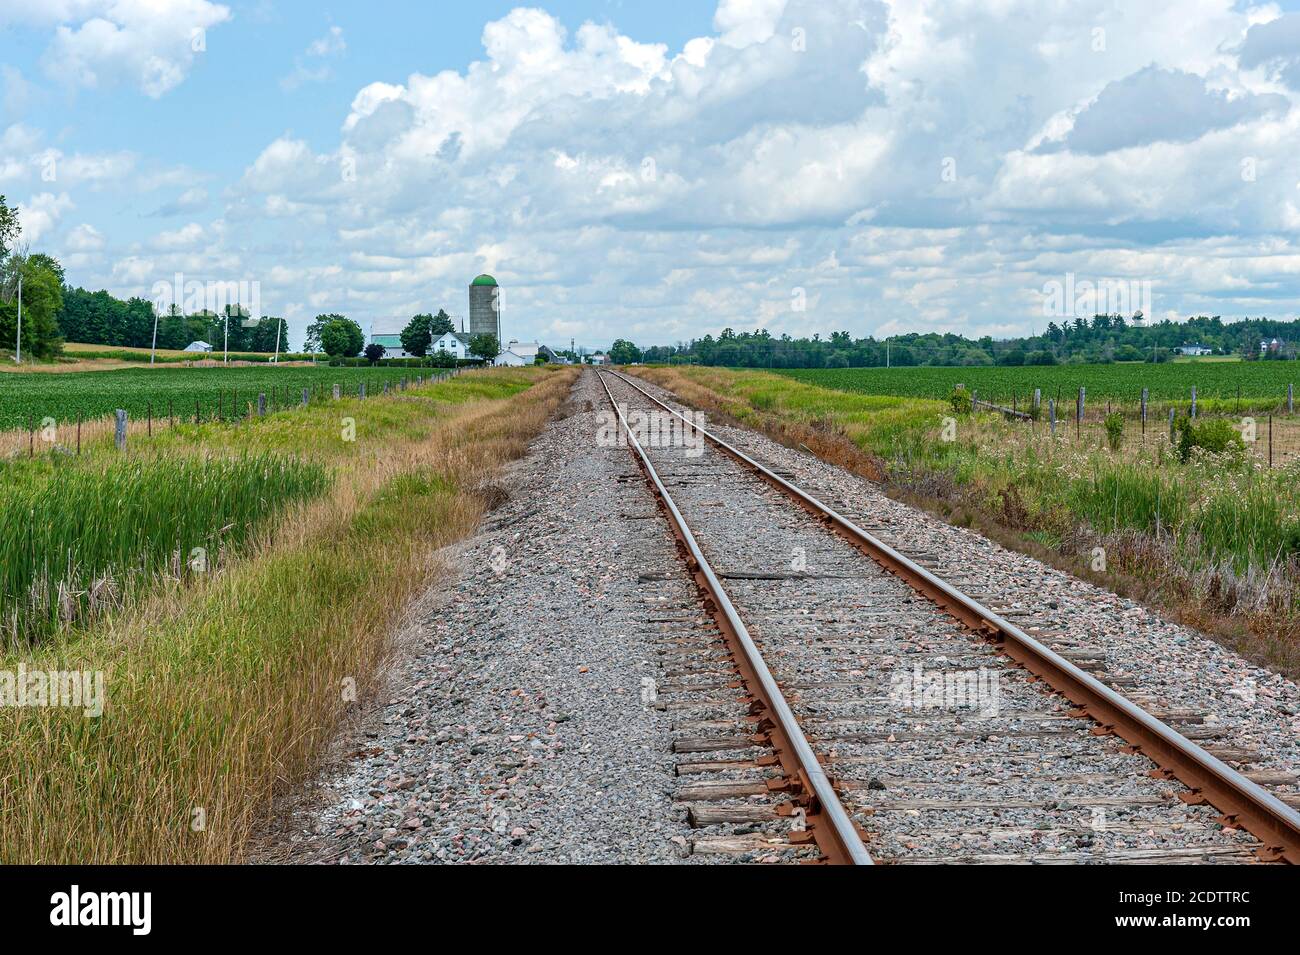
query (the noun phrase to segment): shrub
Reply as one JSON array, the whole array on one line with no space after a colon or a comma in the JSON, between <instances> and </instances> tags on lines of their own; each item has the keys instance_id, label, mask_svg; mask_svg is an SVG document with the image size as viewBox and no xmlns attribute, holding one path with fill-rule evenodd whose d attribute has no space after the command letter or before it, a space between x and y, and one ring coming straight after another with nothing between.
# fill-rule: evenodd
<instances>
[{"instance_id":1,"label":"shrub","mask_svg":"<svg viewBox=\"0 0 1300 955\"><path fill-rule=\"evenodd\" d=\"M963 388L955 388L948 399L953 411L958 414L966 415L971 413L973 408L973 404L971 396L969 392Z\"/></svg>"},{"instance_id":2,"label":"shrub","mask_svg":"<svg viewBox=\"0 0 1300 955\"><path fill-rule=\"evenodd\" d=\"M1244 452L1245 445L1240 433L1235 429L1230 421L1222 418L1208 419L1200 421L1184 418L1177 421L1175 427L1178 437L1178 449L1181 460L1185 462L1189 459L1194 448L1199 448L1209 452L1219 454L1230 451Z\"/></svg>"},{"instance_id":3,"label":"shrub","mask_svg":"<svg viewBox=\"0 0 1300 955\"><path fill-rule=\"evenodd\" d=\"M1119 451L1122 443L1124 426L1123 414L1119 412L1112 412L1105 417L1104 424L1108 445L1112 451Z\"/></svg>"}]
</instances>

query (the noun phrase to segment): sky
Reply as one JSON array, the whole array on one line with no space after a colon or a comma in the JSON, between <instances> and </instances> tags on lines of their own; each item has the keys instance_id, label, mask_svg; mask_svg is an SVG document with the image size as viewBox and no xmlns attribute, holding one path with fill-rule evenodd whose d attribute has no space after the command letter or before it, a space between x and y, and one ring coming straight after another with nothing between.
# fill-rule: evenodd
<instances>
[{"instance_id":1,"label":"sky","mask_svg":"<svg viewBox=\"0 0 1300 955\"><path fill-rule=\"evenodd\" d=\"M731 328L797 336L846 330L856 336L936 331L997 338L1032 333L1096 303L1060 289L1132 288L1149 318L1297 316L1300 291L1300 1L1257 5L1219 0L719 0L554 0L542 6L383 0L335 5L264 0L0 0L0 193L20 212L25 243L62 261L70 285L163 301L189 283L256 288L261 313L287 317L295 347L313 315L336 311L380 332L398 330L418 311L467 315L467 283L487 271L502 285L502 337L600 348L623 336L643 345L676 343Z\"/></svg>"}]
</instances>

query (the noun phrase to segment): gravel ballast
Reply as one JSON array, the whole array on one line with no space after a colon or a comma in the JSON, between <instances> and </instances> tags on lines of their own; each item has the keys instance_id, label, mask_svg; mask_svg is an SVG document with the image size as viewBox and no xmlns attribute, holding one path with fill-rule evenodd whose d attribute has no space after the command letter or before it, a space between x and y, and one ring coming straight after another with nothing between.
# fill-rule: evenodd
<instances>
[{"instance_id":1,"label":"gravel ballast","mask_svg":"<svg viewBox=\"0 0 1300 955\"><path fill-rule=\"evenodd\" d=\"M364 719L354 740L344 741L340 763L323 780L313 806L290 819L291 861L410 863L445 862L649 863L682 861L688 830L683 811L673 808L673 764L666 715L643 701L643 682L661 678L645 622L647 601L697 599L683 569L671 580L640 581L680 565L672 538L626 448L597 446L597 412L607 408L595 374L581 376L564 412L547 426L527 455L500 482L510 498L486 518L482 531L450 555L451 570L398 646L388 680L387 703Z\"/></svg>"},{"instance_id":2,"label":"gravel ballast","mask_svg":"<svg viewBox=\"0 0 1300 955\"><path fill-rule=\"evenodd\" d=\"M275 856L289 861L363 863L611 863L791 861L790 852L690 854L700 835L674 797L684 784L674 746L687 711L673 718L645 687L729 678L729 664L665 657L665 637L702 633L699 599L656 502L626 448L596 441L607 399L595 373L582 374L567 405L522 459L498 480L507 497L474 537L447 554L449 572L420 604L394 652L383 698L344 739L312 798L288 820ZM1098 656L1096 664L1124 693L1149 708L1202 713L1218 744L1255 751L1242 769L1294 772L1300 761L1300 693L1294 683L1135 603L892 499L868 481L751 431L709 423L709 428L998 612L1052 642ZM889 855L907 856L907 834L917 825L975 861L994 861L997 852L1042 836L1013 828L974 841L961 812L926 818L905 814L888 827ZM889 736L888 756L924 769L933 752L958 763L969 744L907 742L908 719L878 723ZM780 583L739 579L729 584L777 629L784 613ZM1063 744L1051 759L1056 773L1132 768L1135 756L1082 755ZM718 540L746 558L734 570L762 568L764 552L740 520ZM864 768L844 775L876 790L871 768L883 750L870 744L841 744L836 755ZM712 490L707 468L681 492L710 508L733 490ZM885 718L829 699L815 718L875 722ZM822 663L798 647L773 647L796 672L821 674ZM1023 764L1043 761L1009 747L1004 774L1026 786ZM716 710L691 714L725 728L739 716L723 693ZM758 839L750 828L726 827L725 834ZM666 391L642 381L643 388L679 406ZM867 587L855 605L870 608L876 599ZM931 781L908 768L921 793ZM1131 820L1139 834L1145 827L1141 810ZM1008 701L1018 703L1019 685L1011 682ZM792 534L803 517L788 515ZM1290 798L1292 786L1273 790Z\"/></svg>"},{"instance_id":3,"label":"gravel ballast","mask_svg":"<svg viewBox=\"0 0 1300 955\"><path fill-rule=\"evenodd\" d=\"M1224 744L1257 750L1257 758L1243 768L1253 772L1272 770L1289 774L1293 781L1300 766L1300 689L1294 681L1252 663L1203 634L1167 620L1149 608L1004 547L974 531L950 525L924 511L890 498L879 486L806 453L783 446L756 432L711 422L706 427L766 465L789 475L790 479L867 530L1021 626L1039 628L1050 645L1055 634L1103 651L1106 671L1125 680L1121 691L1149 707L1203 711ZM646 391L682 410L687 408L666 390L640 379ZM1279 795L1294 797L1300 790L1294 785L1272 789Z\"/></svg>"}]
</instances>

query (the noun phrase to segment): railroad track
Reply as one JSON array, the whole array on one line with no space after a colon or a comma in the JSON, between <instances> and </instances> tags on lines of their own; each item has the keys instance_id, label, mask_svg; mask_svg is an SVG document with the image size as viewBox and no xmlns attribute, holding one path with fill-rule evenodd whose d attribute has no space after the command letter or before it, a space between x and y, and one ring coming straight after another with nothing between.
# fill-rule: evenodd
<instances>
[{"instance_id":1,"label":"railroad track","mask_svg":"<svg viewBox=\"0 0 1300 955\"><path fill-rule=\"evenodd\" d=\"M1220 863L1300 861L1300 812L1226 762L1241 754L1210 741L1197 713L1144 709L1095 676L1095 656L1080 642L1055 651L707 430L690 428L678 412L620 373L599 372L619 427L669 521L703 601L697 608L651 611L646 622L659 630L664 673L655 704L672 714L680 801L696 831L692 851L839 863Z\"/></svg>"}]
</instances>

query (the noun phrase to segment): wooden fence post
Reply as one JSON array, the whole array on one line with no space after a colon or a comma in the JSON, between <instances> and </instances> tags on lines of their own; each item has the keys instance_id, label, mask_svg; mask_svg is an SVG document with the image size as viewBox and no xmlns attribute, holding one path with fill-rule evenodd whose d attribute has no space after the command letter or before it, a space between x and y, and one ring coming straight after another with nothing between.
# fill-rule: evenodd
<instances>
[{"instance_id":1,"label":"wooden fence post","mask_svg":"<svg viewBox=\"0 0 1300 955\"><path fill-rule=\"evenodd\" d=\"M1268 466L1271 470L1273 466L1273 417L1271 412L1268 419Z\"/></svg>"},{"instance_id":2,"label":"wooden fence post","mask_svg":"<svg viewBox=\"0 0 1300 955\"><path fill-rule=\"evenodd\" d=\"M1054 438L1056 434L1056 425L1057 421L1056 416L1056 404L1055 399L1049 399L1049 415L1051 434Z\"/></svg>"},{"instance_id":3,"label":"wooden fence post","mask_svg":"<svg viewBox=\"0 0 1300 955\"><path fill-rule=\"evenodd\" d=\"M264 393L259 393L257 400L257 416L261 417L266 415L267 409L267 395Z\"/></svg>"},{"instance_id":4,"label":"wooden fence post","mask_svg":"<svg viewBox=\"0 0 1300 955\"><path fill-rule=\"evenodd\" d=\"M358 384L358 395L359 399L364 399L366 396L366 385L365 381Z\"/></svg>"},{"instance_id":5,"label":"wooden fence post","mask_svg":"<svg viewBox=\"0 0 1300 955\"><path fill-rule=\"evenodd\" d=\"M1172 444L1174 437L1175 413L1175 409L1171 407L1169 410L1169 435L1170 441Z\"/></svg>"},{"instance_id":6,"label":"wooden fence post","mask_svg":"<svg viewBox=\"0 0 1300 955\"><path fill-rule=\"evenodd\" d=\"M1193 420L1197 418L1197 389L1194 384L1191 388L1191 401L1190 416Z\"/></svg>"},{"instance_id":7,"label":"wooden fence post","mask_svg":"<svg viewBox=\"0 0 1300 955\"><path fill-rule=\"evenodd\" d=\"M309 403L309 399L310 393L309 388L302 388L302 400L301 402L303 407L307 407Z\"/></svg>"},{"instance_id":8,"label":"wooden fence post","mask_svg":"<svg viewBox=\"0 0 1300 955\"><path fill-rule=\"evenodd\" d=\"M1081 435L1081 427L1085 412L1086 392L1085 387L1080 386L1078 392L1076 412L1076 436Z\"/></svg>"},{"instance_id":9,"label":"wooden fence post","mask_svg":"<svg viewBox=\"0 0 1300 955\"><path fill-rule=\"evenodd\" d=\"M339 384L334 384L332 388L332 396L334 400L338 400L340 397L340 388Z\"/></svg>"},{"instance_id":10,"label":"wooden fence post","mask_svg":"<svg viewBox=\"0 0 1300 955\"><path fill-rule=\"evenodd\" d=\"M125 451L127 443L127 412L123 409L116 409L115 434L115 442L116 446L119 451Z\"/></svg>"},{"instance_id":11,"label":"wooden fence post","mask_svg":"<svg viewBox=\"0 0 1300 955\"><path fill-rule=\"evenodd\" d=\"M1294 405L1293 384L1288 384L1287 395L1287 408L1288 414L1294 414Z\"/></svg>"},{"instance_id":12,"label":"wooden fence post","mask_svg":"<svg viewBox=\"0 0 1300 955\"><path fill-rule=\"evenodd\" d=\"M1147 415L1148 399L1149 393L1147 388L1143 388L1141 392L1141 415L1142 433L1145 437Z\"/></svg>"}]
</instances>

